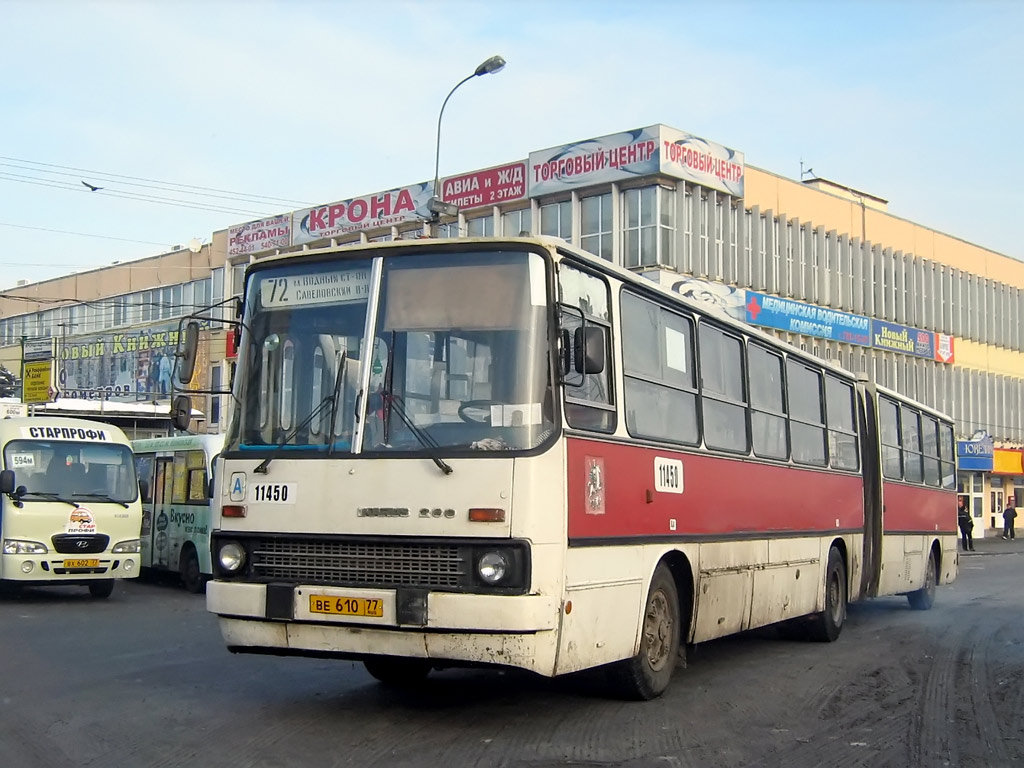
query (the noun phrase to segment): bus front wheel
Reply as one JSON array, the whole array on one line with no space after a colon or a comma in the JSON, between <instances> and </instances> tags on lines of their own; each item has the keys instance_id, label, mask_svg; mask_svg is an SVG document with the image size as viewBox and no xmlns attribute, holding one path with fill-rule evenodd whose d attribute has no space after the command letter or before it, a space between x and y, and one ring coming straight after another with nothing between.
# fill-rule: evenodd
<instances>
[{"instance_id":1,"label":"bus front wheel","mask_svg":"<svg viewBox=\"0 0 1024 768\"><path fill-rule=\"evenodd\" d=\"M398 687L405 686L411 686L423 681L431 671L433 666L432 662L426 659L391 657L374 657L363 660L364 665L368 673L378 681L387 685Z\"/></svg>"},{"instance_id":2,"label":"bus front wheel","mask_svg":"<svg viewBox=\"0 0 1024 768\"><path fill-rule=\"evenodd\" d=\"M88 587L90 594L93 598L102 599L108 598L112 593L116 582L112 579L93 581L89 583Z\"/></svg>"},{"instance_id":3,"label":"bus front wheel","mask_svg":"<svg viewBox=\"0 0 1024 768\"><path fill-rule=\"evenodd\" d=\"M675 582L668 568L662 563L655 571L649 590L644 612L639 653L634 657L615 663L608 668L609 681L617 693L625 699L648 700L658 697L667 689L678 661L681 639L679 597Z\"/></svg>"}]
</instances>

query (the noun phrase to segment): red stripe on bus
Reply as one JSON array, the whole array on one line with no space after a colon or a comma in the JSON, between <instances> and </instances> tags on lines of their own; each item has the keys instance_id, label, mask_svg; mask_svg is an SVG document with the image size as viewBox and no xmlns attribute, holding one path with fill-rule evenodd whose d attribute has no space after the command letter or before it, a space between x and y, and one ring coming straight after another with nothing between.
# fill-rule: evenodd
<instances>
[{"instance_id":1,"label":"red stripe on bus","mask_svg":"<svg viewBox=\"0 0 1024 768\"><path fill-rule=\"evenodd\" d=\"M680 452L625 444L570 438L567 442L568 482L568 530L570 539L618 536L740 534L747 532L786 532L864 529L863 484L860 476L759 463L742 459ZM680 494L655 491L655 457L682 461L683 468ZM596 485L601 485L600 493L594 494Z\"/></svg>"},{"instance_id":2,"label":"red stripe on bus","mask_svg":"<svg viewBox=\"0 0 1024 768\"><path fill-rule=\"evenodd\" d=\"M891 482L884 482L883 487L884 502L883 529L884 533L905 532L939 532L954 533L957 529L956 495L953 490L912 486Z\"/></svg>"}]
</instances>

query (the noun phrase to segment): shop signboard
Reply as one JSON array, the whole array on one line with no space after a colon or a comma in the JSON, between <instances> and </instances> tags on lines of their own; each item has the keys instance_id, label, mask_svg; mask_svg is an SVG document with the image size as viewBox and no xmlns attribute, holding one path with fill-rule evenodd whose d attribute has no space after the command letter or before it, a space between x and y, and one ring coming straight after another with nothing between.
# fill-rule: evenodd
<instances>
[{"instance_id":1,"label":"shop signboard","mask_svg":"<svg viewBox=\"0 0 1024 768\"><path fill-rule=\"evenodd\" d=\"M660 169L659 157L660 125L648 127L580 141L530 153L529 158L529 194L531 198L593 185L657 174Z\"/></svg>"},{"instance_id":2,"label":"shop signboard","mask_svg":"<svg viewBox=\"0 0 1024 768\"><path fill-rule=\"evenodd\" d=\"M22 401L27 404L51 402L52 396L52 360L24 362L22 388Z\"/></svg>"},{"instance_id":3,"label":"shop signboard","mask_svg":"<svg viewBox=\"0 0 1024 768\"><path fill-rule=\"evenodd\" d=\"M443 201L457 206L462 210L501 204L526 198L526 161L484 169L461 175L444 178L441 183Z\"/></svg>"},{"instance_id":4,"label":"shop signboard","mask_svg":"<svg viewBox=\"0 0 1024 768\"><path fill-rule=\"evenodd\" d=\"M993 471L994 441L990 435L980 435L976 439L957 441L957 449L958 469L962 471L972 471L989 472Z\"/></svg>"},{"instance_id":5,"label":"shop signboard","mask_svg":"<svg viewBox=\"0 0 1024 768\"><path fill-rule=\"evenodd\" d=\"M906 354L946 363L953 363L953 350L952 337L876 319L872 321L872 346L878 349Z\"/></svg>"},{"instance_id":6,"label":"shop signboard","mask_svg":"<svg viewBox=\"0 0 1024 768\"><path fill-rule=\"evenodd\" d=\"M428 205L434 184L425 182L418 184L295 211L293 218L292 244L301 244L404 223L417 220L426 220L431 216Z\"/></svg>"},{"instance_id":7,"label":"shop signboard","mask_svg":"<svg viewBox=\"0 0 1024 768\"><path fill-rule=\"evenodd\" d=\"M288 247L291 239L291 214L288 213L250 222L229 228L228 237L228 256L244 255L262 251Z\"/></svg>"},{"instance_id":8,"label":"shop signboard","mask_svg":"<svg viewBox=\"0 0 1024 768\"><path fill-rule=\"evenodd\" d=\"M843 312L747 290L746 295L746 321L751 324L779 329L789 332L808 335L861 346L871 346L871 321L868 317Z\"/></svg>"},{"instance_id":9,"label":"shop signboard","mask_svg":"<svg viewBox=\"0 0 1024 768\"><path fill-rule=\"evenodd\" d=\"M743 153L700 137L665 126L660 126L660 169L662 173L679 178L741 198L744 192L745 161Z\"/></svg>"}]
</instances>

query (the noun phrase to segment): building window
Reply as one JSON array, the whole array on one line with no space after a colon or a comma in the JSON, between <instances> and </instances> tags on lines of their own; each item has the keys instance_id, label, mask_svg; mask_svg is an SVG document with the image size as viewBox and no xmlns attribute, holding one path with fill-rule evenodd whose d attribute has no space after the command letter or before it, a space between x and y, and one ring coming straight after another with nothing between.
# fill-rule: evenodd
<instances>
[{"instance_id":1,"label":"building window","mask_svg":"<svg viewBox=\"0 0 1024 768\"><path fill-rule=\"evenodd\" d=\"M468 237L489 237L494 235L494 217L490 215L467 220Z\"/></svg>"},{"instance_id":2,"label":"building window","mask_svg":"<svg viewBox=\"0 0 1024 768\"><path fill-rule=\"evenodd\" d=\"M610 261L612 257L612 199L611 192L581 199L581 245L583 249Z\"/></svg>"},{"instance_id":3,"label":"building window","mask_svg":"<svg viewBox=\"0 0 1024 768\"><path fill-rule=\"evenodd\" d=\"M541 218L541 235L559 237L567 241L571 241L572 223L571 201L564 201L540 206Z\"/></svg>"},{"instance_id":4,"label":"building window","mask_svg":"<svg viewBox=\"0 0 1024 768\"><path fill-rule=\"evenodd\" d=\"M675 191L657 186L628 190L623 194L624 212L623 243L625 267L636 267L652 265L663 265L670 266L674 264L675 224Z\"/></svg>"},{"instance_id":5,"label":"building window","mask_svg":"<svg viewBox=\"0 0 1024 768\"><path fill-rule=\"evenodd\" d=\"M244 276L248 263L233 264L231 267L231 296L241 296L244 289Z\"/></svg>"},{"instance_id":6,"label":"building window","mask_svg":"<svg viewBox=\"0 0 1024 768\"><path fill-rule=\"evenodd\" d=\"M211 271L211 305L215 306L224 300L224 268L218 268Z\"/></svg>"},{"instance_id":7,"label":"building window","mask_svg":"<svg viewBox=\"0 0 1024 768\"><path fill-rule=\"evenodd\" d=\"M524 233L528 234L532 232L532 211L530 207L520 209L506 212L502 214L502 234L505 236L518 236Z\"/></svg>"},{"instance_id":8,"label":"building window","mask_svg":"<svg viewBox=\"0 0 1024 768\"><path fill-rule=\"evenodd\" d=\"M458 220L455 220L450 222L440 224L438 227L438 236L441 238L458 238L461 234L460 226Z\"/></svg>"}]
</instances>

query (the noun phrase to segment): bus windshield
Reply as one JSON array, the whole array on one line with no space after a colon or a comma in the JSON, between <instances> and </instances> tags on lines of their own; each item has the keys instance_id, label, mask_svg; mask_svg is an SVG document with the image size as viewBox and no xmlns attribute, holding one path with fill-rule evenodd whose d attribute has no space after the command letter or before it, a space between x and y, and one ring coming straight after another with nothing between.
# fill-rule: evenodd
<instances>
[{"instance_id":1,"label":"bus windshield","mask_svg":"<svg viewBox=\"0 0 1024 768\"><path fill-rule=\"evenodd\" d=\"M370 260L283 264L253 273L247 298L248 354L240 363L241 418L232 441L240 450L275 448L285 452L376 453L528 450L539 445L554 431L549 367L545 272L542 256L524 251L489 251L386 256L382 261L379 300L371 303ZM362 444L353 445L361 424ZM369 307L377 305L376 315L369 318Z\"/></svg>"},{"instance_id":2,"label":"bus windshield","mask_svg":"<svg viewBox=\"0 0 1024 768\"><path fill-rule=\"evenodd\" d=\"M86 443L63 441L13 440L4 447L4 466L15 471L15 483L18 494L24 501L45 501L57 498L72 500L108 501L124 504L134 501L138 495L138 485L132 452L127 445Z\"/></svg>"}]
</instances>

